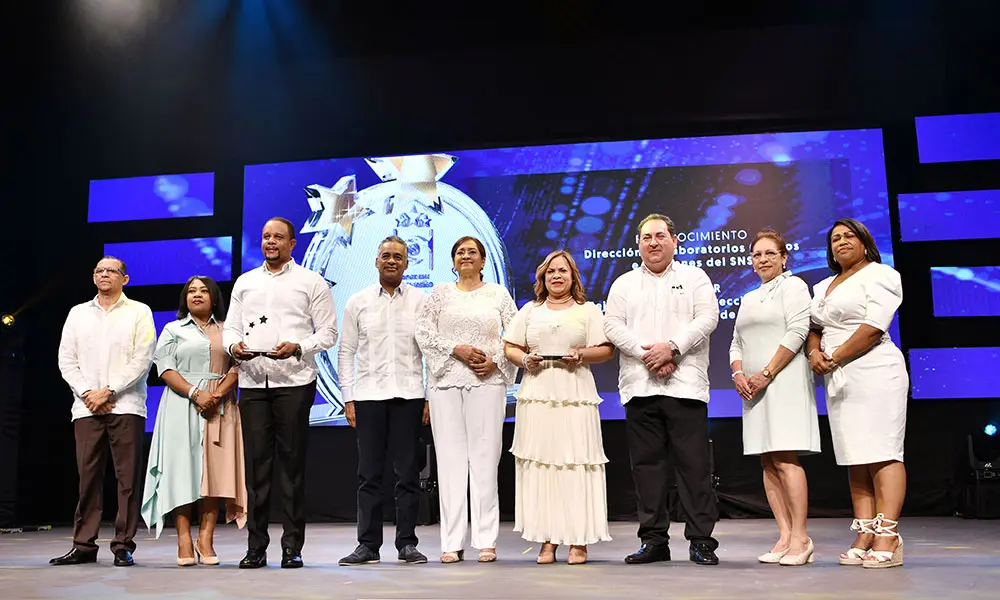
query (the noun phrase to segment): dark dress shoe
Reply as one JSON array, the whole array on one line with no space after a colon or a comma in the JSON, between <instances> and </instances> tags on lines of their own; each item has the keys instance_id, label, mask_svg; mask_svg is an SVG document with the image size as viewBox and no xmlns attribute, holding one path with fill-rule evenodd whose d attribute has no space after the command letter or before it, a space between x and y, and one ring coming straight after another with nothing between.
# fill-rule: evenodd
<instances>
[{"instance_id":1,"label":"dark dress shoe","mask_svg":"<svg viewBox=\"0 0 1000 600\"><path fill-rule=\"evenodd\" d=\"M129 550L122 548L114 552L114 566L124 567L134 566L134 560L132 554Z\"/></svg>"},{"instance_id":2,"label":"dark dress shoe","mask_svg":"<svg viewBox=\"0 0 1000 600\"><path fill-rule=\"evenodd\" d=\"M417 550L417 549L413 544L405 546L399 550L398 559L408 564L423 564L428 562L427 557Z\"/></svg>"},{"instance_id":3,"label":"dark dress shoe","mask_svg":"<svg viewBox=\"0 0 1000 600\"><path fill-rule=\"evenodd\" d=\"M267 560L266 553L250 550L249 550L238 565L240 569L255 569L265 567L267 566Z\"/></svg>"},{"instance_id":4,"label":"dark dress shoe","mask_svg":"<svg viewBox=\"0 0 1000 600\"><path fill-rule=\"evenodd\" d=\"M340 566L345 567L356 567L362 565L374 565L383 559L379 556L378 551L374 550L363 544L358 544L358 547L352 552L340 560Z\"/></svg>"},{"instance_id":5,"label":"dark dress shoe","mask_svg":"<svg viewBox=\"0 0 1000 600\"><path fill-rule=\"evenodd\" d=\"M340 559L339 566L358 566L366 564L375 564L380 562L380 553L371 549L363 544L359 544L355 550L351 554Z\"/></svg>"},{"instance_id":6,"label":"dark dress shoe","mask_svg":"<svg viewBox=\"0 0 1000 600\"><path fill-rule=\"evenodd\" d=\"M707 565L719 565L719 559L716 554L712 545L705 542L691 542L689 550L690 560L696 564Z\"/></svg>"},{"instance_id":7,"label":"dark dress shoe","mask_svg":"<svg viewBox=\"0 0 1000 600\"><path fill-rule=\"evenodd\" d=\"M287 548L283 550L283 554L281 562L281 568L300 568L304 566L302 558L299 552L291 549Z\"/></svg>"},{"instance_id":8,"label":"dark dress shoe","mask_svg":"<svg viewBox=\"0 0 1000 600\"><path fill-rule=\"evenodd\" d=\"M625 563L630 564L645 564L664 561L671 561L669 546L666 544L655 545L647 544L643 544L636 552L625 557Z\"/></svg>"},{"instance_id":9,"label":"dark dress shoe","mask_svg":"<svg viewBox=\"0 0 1000 600\"><path fill-rule=\"evenodd\" d=\"M49 562L50 565L71 565L93 563L97 563L97 552L88 552L82 551L76 548L72 548L69 552L62 556L53 558Z\"/></svg>"}]
</instances>

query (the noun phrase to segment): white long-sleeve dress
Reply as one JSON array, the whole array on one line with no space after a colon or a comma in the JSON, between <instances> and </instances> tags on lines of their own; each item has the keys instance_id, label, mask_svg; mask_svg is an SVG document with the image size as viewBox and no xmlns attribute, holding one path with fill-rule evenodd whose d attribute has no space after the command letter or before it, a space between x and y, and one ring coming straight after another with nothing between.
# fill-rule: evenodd
<instances>
[{"instance_id":1,"label":"white long-sleeve dress","mask_svg":"<svg viewBox=\"0 0 1000 600\"><path fill-rule=\"evenodd\" d=\"M903 459L909 377L902 354L886 332L868 352L843 364L826 377L827 405L835 455L838 465L856 465ZM893 268L880 263L871 263L842 282L827 296L827 290L835 277L826 278L815 286L811 309L813 327L822 328L821 349L830 355L850 338L863 323L887 332L902 299L901 277Z\"/></svg>"},{"instance_id":2,"label":"white long-sleeve dress","mask_svg":"<svg viewBox=\"0 0 1000 600\"><path fill-rule=\"evenodd\" d=\"M514 441L510 451L515 457L515 531L521 532L524 539L537 543L546 542L564 545L584 545L611 540L608 527L605 466L608 461L604 452L598 406L601 402L590 366L585 364L570 368L558 361L545 361L543 369L535 374L525 372L517 394ZM503 335L506 341L540 354L560 354L574 347L596 346L607 342L603 330L603 315L596 305L589 302L561 310L552 310L530 301L516 315Z\"/></svg>"},{"instance_id":3,"label":"white long-sleeve dress","mask_svg":"<svg viewBox=\"0 0 1000 600\"><path fill-rule=\"evenodd\" d=\"M801 454L819 453L820 439L814 381L807 358L801 351L809 326L811 300L807 284L787 271L748 293L741 300L730 348L730 363L740 359L745 377L761 372L781 345L796 355L774 378L762 393L743 403L743 439L745 455L756 455L777 451L795 451Z\"/></svg>"}]
</instances>

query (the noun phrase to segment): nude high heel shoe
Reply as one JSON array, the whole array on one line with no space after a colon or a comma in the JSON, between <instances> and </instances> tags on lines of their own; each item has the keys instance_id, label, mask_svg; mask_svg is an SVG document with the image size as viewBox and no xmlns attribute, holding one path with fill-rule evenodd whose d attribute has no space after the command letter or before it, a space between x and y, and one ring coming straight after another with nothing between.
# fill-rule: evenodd
<instances>
[{"instance_id":1,"label":"nude high heel shoe","mask_svg":"<svg viewBox=\"0 0 1000 600\"><path fill-rule=\"evenodd\" d=\"M779 564L785 566L800 566L814 562L814 545L810 537L806 549L803 553L795 555L786 554L779 560Z\"/></svg>"}]
</instances>

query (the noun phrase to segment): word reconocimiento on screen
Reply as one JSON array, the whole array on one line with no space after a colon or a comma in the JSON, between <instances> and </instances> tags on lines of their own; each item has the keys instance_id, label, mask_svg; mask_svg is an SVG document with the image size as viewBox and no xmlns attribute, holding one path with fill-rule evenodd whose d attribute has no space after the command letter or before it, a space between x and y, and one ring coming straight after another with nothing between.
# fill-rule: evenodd
<instances>
[{"instance_id":1,"label":"word reconocimiento on screen","mask_svg":"<svg viewBox=\"0 0 1000 600\"><path fill-rule=\"evenodd\" d=\"M721 321L710 342L711 417L740 416L743 404L729 377L728 350L740 297L761 283L750 268L749 243L760 228L773 226L789 240L789 268L811 286L831 274L826 261L826 232L836 218L859 217L872 231L885 263L893 264L882 137L880 130L846 130L607 142L430 153L420 155L337 159L246 166L245 174L242 272L262 264L259 239L262 224L275 214L288 218L299 227L293 257L301 264L322 274L331 284L339 321L348 297L378 280L374 260L380 240L393 233L408 241L411 257L405 279L427 291L437 283L454 281L450 248L460 236L475 235L487 249L486 280L506 285L519 306L532 299L535 268L551 250L565 248L576 257L589 299L602 307L614 278L641 265L636 239L640 219L652 212L671 216L680 242L676 259L702 267L716 285ZM311 414L312 424L345 424L334 348L319 356L318 392ZM618 398L617 361L594 365L603 418L620 419L625 415ZM889 333L899 340L895 323Z\"/></svg>"}]
</instances>

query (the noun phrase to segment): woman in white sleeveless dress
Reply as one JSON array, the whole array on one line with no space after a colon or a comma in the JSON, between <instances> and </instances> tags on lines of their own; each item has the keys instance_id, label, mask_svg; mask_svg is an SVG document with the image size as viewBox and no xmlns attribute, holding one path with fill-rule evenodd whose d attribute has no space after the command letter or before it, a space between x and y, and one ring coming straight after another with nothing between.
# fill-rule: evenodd
<instances>
[{"instance_id":1,"label":"woman in white sleeveless dress","mask_svg":"<svg viewBox=\"0 0 1000 600\"><path fill-rule=\"evenodd\" d=\"M522 365L525 371L517 396L515 431L511 451L515 458L515 529L526 540L542 544L537 561L540 565L554 563L557 545L570 545L568 564L585 564L588 544L611 540L608 529L605 466L608 461L604 453L598 405L601 401L589 364L611 360L615 351L603 334L603 315L596 305L587 301L576 264L568 251L551 252L536 271L536 300L528 303L517 313L504 333L506 356L513 363Z\"/></svg>"},{"instance_id":2,"label":"woman in white sleeveless dress","mask_svg":"<svg viewBox=\"0 0 1000 600\"><path fill-rule=\"evenodd\" d=\"M841 219L828 231L828 265L837 274L815 285L811 311L812 328L807 339L807 355L814 372L825 376L828 413L837 464L848 466L857 537L851 548L840 556L840 564L879 568L900 566L903 562L903 542L896 528L906 490L906 472L903 462L904 440L909 379L903 355L886 333L902 300L901 277L895 270L883 263L872 236L864 225L852 219Z\"/></svg>"},{"instance_id":3,"label":"woman in white sleeveless dress","mask_svg":"<svg viewBox=\"0 0 1000 600\"><path fill-rule=\"evenodd\" d=\"M788 255L784 238L774 229L764 229L757 233L751 245L752 268L761 279L761 286L747 293L741 300L730 350L730 359L734 383L743 400L743 427L744 455L760 455L766 496L778 525L779 539L770 550L759 557L760 562L787 565L802 565L813 562L813 544L807 533L808 491L806 475L798 459L799 455L820 452L820 438L813 376L802 348L809 329L811 297L806 283L786 270Z\"/></svg>"}]
</instances>

